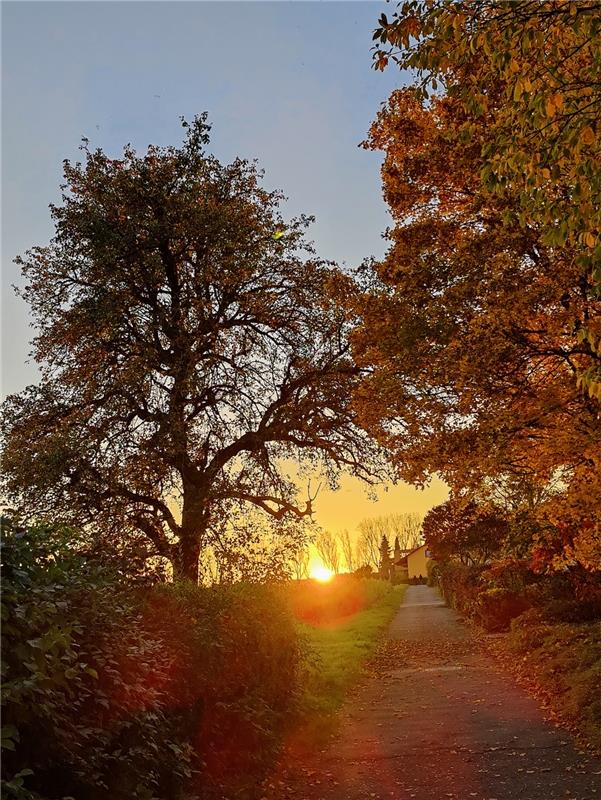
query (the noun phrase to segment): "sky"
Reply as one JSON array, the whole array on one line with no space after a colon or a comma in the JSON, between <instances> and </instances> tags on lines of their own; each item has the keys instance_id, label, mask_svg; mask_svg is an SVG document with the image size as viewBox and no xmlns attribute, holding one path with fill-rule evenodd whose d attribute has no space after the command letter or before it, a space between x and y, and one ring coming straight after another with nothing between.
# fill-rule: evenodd
<instances>
[{"instance_id":1,"label":"sky","mask_svg":"<svg viewBox=\"0 0 601 800\"><path fill-rule=\"evenodd\" d=\"M381 237L389 221L381 193L379 170L381 156L359 147L383 100L408 77L393 69L381 74L371 68L372 33L380 12L391 7L380 2L76 2L2 2L2 395L16 392L38 379L36 365L27 361L32 335L27 307L9 288L21 280L12 258L32 246L46 244L53 233L47 204L59 201L63 158L76 159L82 136L116 156L126 142L143 151L150 143L161 145L179 143L183 137L179 119L207 111L213 127L211 149L224 162L239 156L257 159L265 171L265 186L282 189L288 197L286 214L308 213L317 216L311 234L320 256L354 268L366 257L383 255L385 244ZM361 518L396 511L423 511L444 499L445 487L437 483L423 493L406 486L388 488L378 503L368 500L362 487L348 477L337 494L322 492L316 519L331 528L353 527Z\"/></svg>"}]
</instances>

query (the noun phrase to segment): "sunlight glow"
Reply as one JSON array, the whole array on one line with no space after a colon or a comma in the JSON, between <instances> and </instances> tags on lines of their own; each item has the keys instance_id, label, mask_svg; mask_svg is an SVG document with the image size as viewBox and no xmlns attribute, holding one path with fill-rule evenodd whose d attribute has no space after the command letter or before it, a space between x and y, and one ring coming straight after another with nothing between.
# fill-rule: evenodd
<instances>
[{"instance_id":1,"label":"sunlight glow","mask_svg":"<svg viewBox=\"0 0 601 800\"><path fill-rule=\"evenodd\" d=\"M311 573L311 577L321 582L328 582L333 578L334 574L331 570L322 565L317 565L312 569Z\"/></svg>"}]
</instances>

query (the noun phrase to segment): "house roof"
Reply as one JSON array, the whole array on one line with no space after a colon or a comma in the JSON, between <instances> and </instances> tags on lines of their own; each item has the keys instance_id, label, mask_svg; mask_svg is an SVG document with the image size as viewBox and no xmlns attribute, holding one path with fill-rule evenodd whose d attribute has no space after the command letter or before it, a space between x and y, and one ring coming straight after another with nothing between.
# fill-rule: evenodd
<instances>
[{"instance_id":1,"label":"house roof","mask_svg":"<svg viewBox=\"0 0 601 800\"><path fill-rule=\"evenodd\" d=\"M417 547L412 550L408 552L406 557L408 557L411 555L424 548L426 548L426 543L423 543Z\"/></svg>"},{"instance_id":2,"label":"house roof","mask_svg":"<svg viewBox=\"0 0 601 800\"><path fill-rule=\"evenodd\" d=\"M396 566L407 566L408 564L407 558L412 555L418 551L426 547L426 543L424 543L412 549L407 549L401 550L401 558L392 563Z\"/></svg>"}]
</instances>

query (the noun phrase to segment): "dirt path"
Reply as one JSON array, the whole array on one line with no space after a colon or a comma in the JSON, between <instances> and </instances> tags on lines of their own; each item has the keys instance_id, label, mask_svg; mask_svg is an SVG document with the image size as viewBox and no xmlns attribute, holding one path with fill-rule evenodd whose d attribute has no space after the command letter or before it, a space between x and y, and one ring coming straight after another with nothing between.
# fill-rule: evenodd
<instances>
[{"instance_id":1,"label":"dirt path","mask_svg":"<svg viewBox=\"0 0 601 800\"><path fill-rule=\"evenodd\" d=\"M306 756L288 754L290 773L278 785L278 796L310 800L352 800L356 798L414 798L418 800L515 800L590 800L601 797L601 760L580 752L567 733L547 724L536 702L497 670L495 663L477 649L466 627L459 622L454 612L446 607L433 589L423 586L410 587L389 631L389 637L371 675L358 688L343 709L340 730L330 746L309 761Z\"/></svg>"}]
</instances>

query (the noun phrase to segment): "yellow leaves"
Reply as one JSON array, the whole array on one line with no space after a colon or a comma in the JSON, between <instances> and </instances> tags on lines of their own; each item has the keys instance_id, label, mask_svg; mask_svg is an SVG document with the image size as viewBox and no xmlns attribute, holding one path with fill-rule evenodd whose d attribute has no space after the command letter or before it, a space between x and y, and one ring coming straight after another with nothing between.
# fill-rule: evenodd
<instances>
[{"instance_id":1,"label":"yellow leaves","mask_svg":"<svg viewBox=\"0 0 601 800\"><path fill-rule=\"evenodd\" d=\"M545 109L547 117L552 118L563 106L564 100L562 95L558 93L555 93L548 98L545 104Z\"/></svg>"},{"instance_id":2,"label":"yellow leaves","mask_svg":"<svg viewBox=\"0 0 601 800\"><path fill-rule=\"evenodd\" d=\"M516 80L513 92L513 100L517 102L522 96L524 92L530 93L533 89L533 85L531 80L527 77L521 77Z\"/></svg>"},{"instance_id":3,"label":"yellow leaves","mask_svg":"<svg viewBox=\"0 0 601 800\"><path fill-rule=\"evenodd\" d=\"M589 231L584 234L583 239L586 246L591 247L595 247L597 242L597 237L593 233Z\"/></svg>"},{"instance_id":4,"label":"yellow leaves","mask_svg":"<svg viewBox=\"0 0 601 800\"><path fill-rule=\"evenodd\" d=\"M592 145L596 140L595 133L591 126L586 126L581 130L580 135L580 140L583 144L588 145Z\"/></svg>"}]
</instances>

